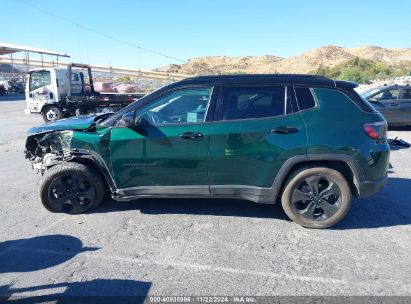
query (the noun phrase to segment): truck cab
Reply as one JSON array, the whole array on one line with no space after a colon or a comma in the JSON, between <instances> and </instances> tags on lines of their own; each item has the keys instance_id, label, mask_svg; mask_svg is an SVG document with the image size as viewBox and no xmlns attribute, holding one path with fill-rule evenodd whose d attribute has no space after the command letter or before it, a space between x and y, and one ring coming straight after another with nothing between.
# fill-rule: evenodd
<instances>
[{"instance_id":1,"label":"truck cab","mask_svg":"<svg viewBox=\"0 0 411 304\"><path fill-rule=\"evenodd\" d=\"M66 117L105 112L115 112L126 106L145 95L144 93L123 94L101 93L94 91L93 78L90 66L82 64L71 63L65 68L44 68L34 69L29 72L25 89L27 105L25 114L38 113L42 114L44 121L47 122L54 121Z\"/></svg>"},{"instance_id":2,"label":"truck cab","mask_svg":"<svg viewBox=\"0 0 411 304\"><path fill-rule=\"evenodd\" d=\"M71 81L69 81L69 69L45 68L40 69L34 69L30 71L27 77L25 92L26 96L27 107L24 111L28 114L33 113L41 113L49 116L50 120L52 120L52 115L55 115L54 107L62 103L69 94L76 95L82 94L85 86L83 73L80 71L71 71ZM46 112L48 108L52 110L50 112Z\"/></svg>"}]
</instances>

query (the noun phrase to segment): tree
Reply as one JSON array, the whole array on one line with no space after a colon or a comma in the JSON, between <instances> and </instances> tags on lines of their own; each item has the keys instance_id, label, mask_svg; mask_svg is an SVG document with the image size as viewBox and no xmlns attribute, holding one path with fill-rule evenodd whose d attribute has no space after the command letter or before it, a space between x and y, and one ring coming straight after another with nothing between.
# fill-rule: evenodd
<instances>
[{"instance_id":1,"label":"tree","mask_svg":"<svg viewBox=\"0 0 411 304\"><path fill-rule=\"evenodd\" d=\"M317 71L313 71L310 73L321 75L335 79L340 80L345 80L354 81L360 83L368 83L372 80L382 80L387 78L391 78L403 75L406 75L407 71L406 66L389 66L382 63L356 57L346 62L332 67L320 67Z\"/></svg>"}]
</instances>

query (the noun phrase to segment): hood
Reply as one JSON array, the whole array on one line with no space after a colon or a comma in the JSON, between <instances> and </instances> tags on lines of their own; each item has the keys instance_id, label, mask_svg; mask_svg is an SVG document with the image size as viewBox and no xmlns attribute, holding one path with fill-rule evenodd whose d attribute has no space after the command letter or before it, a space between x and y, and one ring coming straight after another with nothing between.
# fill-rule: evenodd
<instances>
[{"instance_id":1,"label":"hood","mask_svg":"<svg viewBox=\"0 0 411 304\"><path fill-rule=\"evenodd\" d=\"M54 131L75 130L82 130L87 129L91 127L95 124L96 119L102 116L102 115L97 116L87 116L73 117L59 120L41 125L37 127L34 127L28 130L27 135L32 135Z\"/></svg>"}]
</instances>

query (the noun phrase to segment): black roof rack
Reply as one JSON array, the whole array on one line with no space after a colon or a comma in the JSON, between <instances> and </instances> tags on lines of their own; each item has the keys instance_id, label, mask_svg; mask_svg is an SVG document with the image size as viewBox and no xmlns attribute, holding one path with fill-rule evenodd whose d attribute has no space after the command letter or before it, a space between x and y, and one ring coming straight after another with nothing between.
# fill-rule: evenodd
<instances>
[{"instance_id":1,"label":"black roof rack","mask_svg":"<svg viewBox=\"0 0 411 304\"><path fill-rule=\"evenodd\" d=\"M296 74L237 74L233 75L217 75L197 76L189 78L179 81L179 83L195 84L204 83L236 84L247 83L260 83L258 84L264 83L271 84L275 83L282 84L313 85L318 85L322 86L335 87L336 85L335 81L329 78L322 76L318 75Z\"/></svg>"}]
</instances>

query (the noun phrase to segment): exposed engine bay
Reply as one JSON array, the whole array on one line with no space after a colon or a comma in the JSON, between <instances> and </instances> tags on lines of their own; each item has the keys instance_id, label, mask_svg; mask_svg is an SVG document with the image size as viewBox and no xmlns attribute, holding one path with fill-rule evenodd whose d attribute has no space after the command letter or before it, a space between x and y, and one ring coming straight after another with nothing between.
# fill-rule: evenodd
<instances>
[{"instance_id":1,"label":"exposed engine bay","mask_svg":"<svg viewBox=\"0 0 411 304\"><path fill-rule=\"evenodd\" d=\"M48 168L71 158L70 147L73 131L52 131L54 132L36 134L28 137L26 143L25 157L31 161L33 169L36 169L42 176Z\"/></svg>"}]
</instances>

